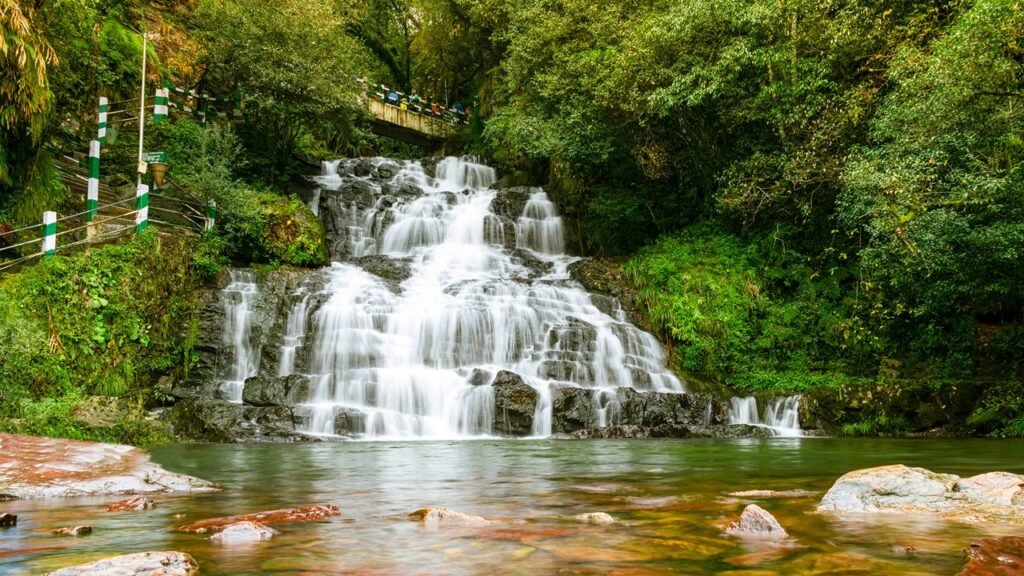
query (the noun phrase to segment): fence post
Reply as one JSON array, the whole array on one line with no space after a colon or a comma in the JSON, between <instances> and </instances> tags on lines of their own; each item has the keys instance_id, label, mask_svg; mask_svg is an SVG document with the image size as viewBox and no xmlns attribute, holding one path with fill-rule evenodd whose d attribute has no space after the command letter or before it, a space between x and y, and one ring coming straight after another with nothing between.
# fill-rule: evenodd
<instances>
[{"instance_id":1,"label":"fence post","mask_svg":"<svg viewBox=\"0 0 1024 576\"><path fill-rule=\"evenodd\" d=\"M204 229L206 231L213 230L215 225L216 217L216 202L211 199L208 204L207 208L205 224Z\"/></svg>"},{"instance_id":2,"label":"fence post","mask_svg":"<svg viewBox=\"0 0 1024 576\"><path fill-rule=\"evenodd\" d=\"M98 136L97 140L101 143L106 143L107 137L107 118L109 103L107 97L100 97L99 100L98 129Z\"/></svg>"},{"instance_id":3,"label":"fence post","mask_svg":"<svg viewBox=\"0 0 1024 576\"><path fill-rule=\"evenodd\" d=\"M43 230L42 251L45 257L52 257L56 250L57 214L53 211L45 211L43 214Z\"/></svg>"},{"instance_id":4,"label":"fence post","mask_svg":"<svg viewBox=\"0 0 1024 576\"><path fill-rule=\"evenodd\" d=\"M165 88L157 88L155 96L154 115L154 123L159 123L167 120L168 115L169 89Z\"/></svg>"},{"instance_id":5,"label":"fence post","mask_svg":"<svg viewBox=\"0 0 1024 576\"><path fill-rule=\"evenodd\" d=\"M89 147L88 170L88 182L85 221L90 222L94 219L98 209L99 192L100 144L99 140L91 140Z\"/></svg>"},{"instance_id":6,"label":"fence post","mask_svg":"<svg viewBox=\"0 0 1024 576\"><path fill-rule=\"evenodd\" d=\"M147 184L139 184L137 190L135 207L136 211L136 233L142 233L148 226L149 189Z\"/></svg>"}]
</instances>

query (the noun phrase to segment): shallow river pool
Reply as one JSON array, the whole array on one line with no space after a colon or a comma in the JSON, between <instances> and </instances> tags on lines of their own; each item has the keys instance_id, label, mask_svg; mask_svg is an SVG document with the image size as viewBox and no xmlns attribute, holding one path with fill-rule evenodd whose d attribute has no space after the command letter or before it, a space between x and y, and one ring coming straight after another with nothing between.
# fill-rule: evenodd
<instances>
[{"instance_id":1,"label":"shallow river pool","mask_svg":"<svg viewBox=\"0 0 1024 576\"><path fill-rule=\"evenodd\" d=\"M35 574L116 554L150 550L177 550L193 554L206 576L226 574L363 574L371 575L446 574L616 574L620 575L707 574L758 576L800 574L955 574L963 562L962 548L980 536L1021 534L1020 527L980 527L930 519L895 516L841 517L814 513L815 505L834 480L849 470L900 462L965 476L997 469L1024 474L1024 442L983 440L800 439L712 441L559 441L357 442L310 445L176 445L155 449L153 459L168 468L223 484L224 492L186 497L157 497L158 507L144 512L104 513L101 506L117 498L3 503L0 508L20 515L18 527L0 531L0 574ZM170 528L204 518L319 503L337 503L342 514L323 522L277 526L281 533L269 542L249 545L215 545L202 535L175 533ZM751 544L723 535L722 528L752 501L771 511L792 536L782 545ZM426 506L440 506L500 521L485 527L426 527L408 518L409 513ZM731 497L729 492L752 490L812 490L814 496L759 500ZM49 536L50 528L91 523L94 534L77 538ZM576 514L602 511L617 519L612 525L584 525L573 519Z\"/></svg>"}]
</instances>

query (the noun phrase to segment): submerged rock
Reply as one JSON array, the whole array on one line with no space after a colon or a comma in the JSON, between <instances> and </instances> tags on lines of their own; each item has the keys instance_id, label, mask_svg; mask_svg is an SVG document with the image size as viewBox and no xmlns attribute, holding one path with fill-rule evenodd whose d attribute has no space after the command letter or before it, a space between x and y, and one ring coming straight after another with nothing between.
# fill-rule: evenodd
<instances>
[{"instance_id":1,"label":"submerged rock","mask_svg":"<svg viewBox=\"0 0 1024 576\"><path fill-rule=\"evenodd\" d=\"M409 518L420 522L429 527L452 526L480 526L492 523L492 521L480 516L476 516L459 512L441 507L436 508L422 508L410 514Z\"/></svg>"},{"instance_id":2,"label":"submerged rock","mask_svg":"<svg viewBox=\"0 0 1024 576\"><path fill-rule=\"evenodd\" d=\"M970 522L997 520L1024 523L1024 476L1001 472L993 472L964 479L952 474L940 474L921 468L908 467L904 465L891 465L850 472L839 478L825 495L818 507L818 511L857 512L894 512L939 514Z\"/></svg>"},{"instance_id":3,"label":"submerged rock","mask_svg":"<svg viewBox=\"0 0 1024 576\"><path fill-rule=\"evenodd\" d=\"M224 528L230 525L242 522L250 522L266 526L287 523L310 522L316 521L341 514L338 506L331 504L325 504L286 509L281 509L241 515L208 519L181 526L175 530L182 532L203 533Z\"/></svg>"},{"instance_id":4,"label":"submerged rock","mask_svg":"<svg viewBox=\"0 0 1024 576\"><path fill-rule=\"evenodd\" d=\"M526 436L532 433L535 412L538 400L538 393L534 388L524 382L518 374L501 369L496 375L493 383L495 412L494 417L494 429L496 433L511 436Z\"/></svg>"},{"instance_id":5,"label":"submerged rock","mask_svg":"<svg viewBox=\"0 0 1024 576\"><path fill-rule=\"evenodd\" d=\"M783 490L779 491L773 490L753 490L733 492L729 493L729 496L744 498L769 499L802 498L816 496L819 492L797 489L791 490Z\"/></svg>"},{"instance_id":6,"label":"submerged rock","mask_svg":"<svg viewBox=\"0 0 1024 576\"><path fill-rule=\"evenodd\" d=\"M68 536L78 536L91 534L92 530L92 527L87 525L81 525L83 526L65 527L51 530L51 533L55 535Z\"/></svg>"},{"instance_id":7,"label":"submerged rock","mask_svg":"<svg viewBox=\"0 0 1024 576\"><path fill-rule=\"evenodd\" d=\"M1024 573L1024 537L1001 537L981 540L973 543L964 551L969 559L959 576L1018 576Z\"/></svg>"},{"instance_id":8,"label":"submerged rock","mask_svg":"<svg viewBox=\"0 0 1024 576\"><path fill-rule=\"evenodd\" d=\"M260 523L248 521L241 521L226 526L219 532L210 537L210 540L222 544L235 544L256 542L270 540L278 532Z\"/></svg>"},{"instance_id":9,"label":"submerged rock","mask_svg":"<svg viewBox=\"0 0 1024 576\"><path fill-rule=\"evenodd\" d=\"M157 504L151 499L140 496L112 503L106 506L105 510L109 512L134 511L140 511L155 508Z\"/></svg>"},{"instance_id":10,"label":"submerged rock","mask_svg":"<svg viewBox=\"0 0 1024 576\"><path fill-rule=\"evenodd\" d=\"M611 524L615 522L615 519L609 514L602 512L591 512L589 513L584 513L574 516L575 519L581 522L593 524Z\"/></svg>"},{"instance_id":11,"label":"submerged rock","mask_svg":"<svg viewBox=\"0 0 1024 576\"><path fill-rule=\"evenodd\" d=\"M199 573L199 568L196 562L189 554L173 551L162 551L160 552L145 552L112 557L51 572L48 576L191 576Z\"/></svg>"},{"instance_id":12,"label":"submerged rock","mask_svg":"<svg viewBox=\"0 0 1024 576\"><path fill-rule=\"evenodd\" d=\"M778 540L788 538L788 534L775 518L768 512L755 504L750 504L743 511L738 519L727 526L725 530L727 534L743 538Z\"/></svg>"},{"instance_id":13,"label":"submerged rock","mask_svg":"<svg viewBox=\"0 0 1024 576\"><path fill-rule=\"evenodd\" d=\"M172 473L153 463L144 451L129 446L80 441L0 434L0 492L20 498L47 498L77 496L204 492L220 489L217 485L189 476Z\"/></svg>"}]
</instances>

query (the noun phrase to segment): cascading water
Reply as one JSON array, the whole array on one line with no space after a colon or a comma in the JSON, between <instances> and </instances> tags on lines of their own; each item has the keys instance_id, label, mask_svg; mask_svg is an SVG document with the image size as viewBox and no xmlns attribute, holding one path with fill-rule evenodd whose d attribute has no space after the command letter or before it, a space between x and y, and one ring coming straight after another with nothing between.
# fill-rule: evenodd
<instances>
[{"instance_id":1,"label":"cascading water","mask_svg":"<svg viewBox=\"0 0 1024 576\"><path fill-rule=\"evenodd\" d=\"M757 400L752 396L747 397L734 397L730 399L728 413L728 420L730 424L745 424L769 428L777 436L798 437L803 435L799 423L799 396L791 396L779 398L773 398L766 406L763 415L759 412Z\"/></svg>"},{"instance_id":2,"label":"cascading water","mask_svg":"<svg viewBox=\"0 0 1024 576\"><path fill-rule=\"evenodd\" d=\"M259 296L259 289L253 273L247 270L231 269L230 274L230 282L221 293L226 318L223 335L224 348L230 351L231 363L227 366L221 386L226 398L233 402L241 402L245 379L256 375L259 369L260 356L259 351L251 341L251 324L254 302Z\"/></svg>"},{"instance_id":3,"label":"cascading water","mask_svg":"<svg viewBox=\"0 0 1024 576\"><path fill-rule=\"evenodd\" d=\"M491 385L500 370L513 371L538 392L532 433L549 436L552 429L552 393L560 387L593 388L599 424L604 424L616 409L606 401L619 387L682 393L683 385L665 366L665 354L654 337L598 309L588 294L564 272L575 259L565 254L561 217L542 189L532 189L515 215L500 217L492 208L501 192L490 188L496 178L493 168L458 158L439 161L433 178L415 161L400 166L384 159L347 161L346 175L339 175L339 163L326 164L320 182L335 263L324 271L320 291L293 293L278 373L285 376L296 370L296 349L304 355L303 369L311 382L309 400L295 409L306 432L317 434L349 432L362 437L443 438L494 434L495 393ZM368 271L362 263L366 257L404 269L399 280Z\"/></svg>"}]
</instances>

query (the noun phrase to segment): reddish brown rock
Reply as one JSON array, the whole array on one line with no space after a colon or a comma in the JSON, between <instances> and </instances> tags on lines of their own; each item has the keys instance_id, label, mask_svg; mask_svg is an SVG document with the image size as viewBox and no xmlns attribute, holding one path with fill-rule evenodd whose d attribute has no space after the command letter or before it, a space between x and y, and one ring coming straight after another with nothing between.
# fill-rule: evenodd
<instances>
[{"instance_id":1,"label":"reddish brown rock","mask_svg":"<svg viewBox=\"0 0 1024 576\"><path fill-rule=\"evenodd\" d=\"M193 477L172 473L151 462L148 453L130 446L5 434L0 434L0 494L10 497L23 499L97 495L117 495L209 491L219 489L216 485Z\"/></svg>"},{"instance_id":2,"label":"reddish brown rock","mask_svg":"<svg viewBox=\"0 0 1024 576\"><path fill-rule=\"evenodd\" d=\"M137 496L121 501L115 502L106 506L105 510L109 512L138 511L155 508L157 504L151 499L141 496Z\"/></svg>"},{"instance_id":3,"label":"reddish brown rock","mask_svg":"<svg viewBox=\"0 0 1024 576\"><path fill-rule=\"evenodd\" d=\"M1019 576L1024 573L1024 537L1001 537L981 540L970 545L965 551L968 557L968 562L958 576Z\"/></svg>"},{"instance_id":4,"label":"reddish brown rock","mask_svg":"<svg viewBox=\"0 0 1024 576\"><path fill-rule=\"evenodd\" d=\"M318 521L328 517L339 515L340 511L336 505L330 504L294 508L274 510L242 515L231 516L204 520L178 527L177 531L197 533L205 533L209 531L222 529L229 525L241 522L250 522L265 525Z\"/></svg>"},{"instance_id":5,"label":"reddish brown rock","mask_svg":"<svg viewBox=\"0 0 1024 576\"><path fill-rule=\"evenodd\" d=\"M55 535L68 536L78 536L91 534L92 530L92 526L82 525L84 526L65 527L52 530L51 533Z\"/></svg>"},{"instance_id":6,"label":"reddish brown rock","mask_svg":"<svg viewBox=\"0 0 1024 576\"><path fill-rule=\"evenodd\" d=\"M2 513L4 514L0 514L0 527L11 527L16 525L18 517L15 515L7 513Z\"/></svg>"}]
</instances>

